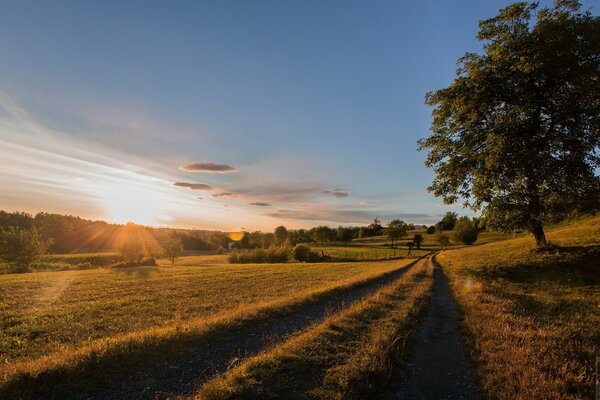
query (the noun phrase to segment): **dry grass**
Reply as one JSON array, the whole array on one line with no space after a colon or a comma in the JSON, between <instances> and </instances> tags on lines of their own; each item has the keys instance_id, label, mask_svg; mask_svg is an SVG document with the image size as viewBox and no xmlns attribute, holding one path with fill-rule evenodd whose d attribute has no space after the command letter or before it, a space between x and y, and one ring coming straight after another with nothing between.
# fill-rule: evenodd
<instances>
[{"instance_id":1,"label":"dry grass","mask_svg":"<svg viewBox=\"0 0 600 400\"><path fill-rule=\"evenodd\" d=\"M95 319L103 320L110 318L116 333L87 341L80 332L68 345L29 340L29 352L38 355L42 347L55 350L45 357L33 356L19 360L14 357L5 359L0 378L0 396L26 392L30 389L60 379L68 389L67 381L92 384L93 375L87 376L91 367L103 370L105 375L118 375L129 368L138 367L213 337L229 327L253 323L267 319L278 313L290 312L302 305L369 282L391 273L404 266L407 262L394 262L304 265L287 265L220 266L201 268L174 268L133 269L129 272L100 270L3 276L8 292L19 296L2 296L3 312L4 317L11 308L13 317L29 312L25 317L38 321L40 329L53 329L54 337L68 337L76 330L93 330ZM31 338L31 320L26 318L20 328ZM44 293L44 307L36 303L36 293ZM23 354L22 347L15 346L10 355ZM179 308L179 316L187 316L173 319L172 315ZM80 322L74 323L69 317L79 316ZM132 331L135 326L147 328ZM43 321L54 321L42 326ZM27 301L35 301L28 306Z\"/></svg>"},{"instance_id":2,"label":"dry grass","mask_svg":"<svg viewBox=\"0 0 600 400\"><path fill-rule=\"evenodd\" d=\"M438 258L450 277L455 295L465 316L464 322L467 335L484 389L491 399L591 399L594 391L593 373L595 357L600 355L600 223L600 216L560 225L548 231L548 238L556 247L552 251L539 252L534 249L533 239L526 237L475 247L442 252Z\"/></svg>"},{"instance_id":3,"label":"dry grass","mask_svg":"<svg viewBox=\"0 0 600 400\"><path fill-rule=\"evenodd\" d=\"M0 362L9 363L79 346L91 341L132 331L171 324L191 318L203 317L243 305L274 298L355 276L358 278L393 270L399 263L381 262L373 263L284 264L274 265L218 265L203 267L144 267L7 275L0 276Z\"/></svg>"},{"instance_id":4,"label":"dry grass","mask_svg":"<svg viewBox=\"0 0 600 400\"><path fill-rule=\"evenodd\" d=\"M311 248L319 255L323 252L327 256L329 256L335 259L352 260L374 260L398 258L408 256L408 248L403 245L395 250L388 247L363 245L359 244L337 245L330 244L324 245L311 244ZM416 258L430 252L427 250L419 250L413 249L412 256Z\"/></svg>"},{"instance_id":5,"label":"dry grass","mask_svg":"<svg viewBox=\"0 0 600 400\"><path fill-rule=\"evenodd\" d=\"M399 353L396 339L404 338L414 317L424 305L431 289L431 272L415 267L396 281L370 297L346 309L340 314L330 317L321 324L298 335L270 351L251 358L235 369L206 383L193 398L212 400L224 399L315 398L342 399L372 394L381 389L379 385L389 377L390 366ZM324 377L326 386L314 388Z\"/></svg>"}]
</instances>

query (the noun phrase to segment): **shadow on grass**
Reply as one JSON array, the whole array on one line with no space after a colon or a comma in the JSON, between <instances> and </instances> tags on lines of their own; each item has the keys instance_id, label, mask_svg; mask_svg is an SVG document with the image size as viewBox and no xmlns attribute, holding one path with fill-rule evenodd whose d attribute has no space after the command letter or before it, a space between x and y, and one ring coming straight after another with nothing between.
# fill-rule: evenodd
<instances>
[{"instance_id":1,"label":"shadow on grass","mask_svg":"<svg viewBox=\"0 0 600 400\"><path fill-rule=\"evenodd\" d=\"M600 245L584 246L561 246L553 245L542 250L532 249L529 255L516 265L478 271L483 276L487 278L501 278L514 283L558 283L569 286L596 285L600 282Z\"/></svg>"}]
</instances>

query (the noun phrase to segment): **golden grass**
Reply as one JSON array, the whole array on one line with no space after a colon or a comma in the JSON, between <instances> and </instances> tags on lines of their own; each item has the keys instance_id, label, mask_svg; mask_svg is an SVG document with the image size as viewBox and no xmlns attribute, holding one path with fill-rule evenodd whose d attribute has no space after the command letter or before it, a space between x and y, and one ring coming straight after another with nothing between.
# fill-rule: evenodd
<instances>
[{"instance_id":1,"label":"golden grass","mask_svg":"<svg viewBox=\"0 0 600 400\"><path fill-rule=\"evenodd\" d=\"M94 376L87 376L91 367L103 370L104 375L118 375L129 368L138 367L195 344L205 341L229 328L258 322L283 313L289 312L303 305L351 288L359 286L381 278L396 271L410 262L394 262L304 265L258 265L240 267L222 266L205 269L182 268L178 273L171 268L166 271L157 271L153 282L152 275L145 276L129 275L129 280L117 285L118 290L111 286L97 273L90 276L78 275L73 277L84 281L76 285L85 295L70 293L80 301L94 288L94 296L116 301L122 297L135 296L136 292L144 291L154 303L138 310L130 310L130 318L114 322L125 324L121 327L122 333L91 341L80 341L77 346L68 346L46 356L4 363L0 380L0 396L26 392L31 388L61 379L67 389L70 384L86 384ZM201 294L216 302L210 315L192 318L174 320L168 319L170 323L131 332L127 324L158 307L165 313L170 313L178 300L192 308ZM63 273L40 274L15 275L13 285L26 283L38 279L50 279ZM82 312L95 313L85 304L71 304L73 308L82 307ZM184 287L176 285L190 285L195 289L188 292L183 291ZM121 275L108 275L110 283ZM35 290L34 285L24 285L28 290ZM162 297L154 291L162 287ZM99 282L104 282L104 289L97 287ZM163 295L168 289L172 295ZM274 293L280 296L273 299ZM81 273L95 271L77 271Z\"/></svg>"},{"instance_id":2,"label":"golden grass","mask_svg":"<svg viewBox=\"0 0 600 400\"><path fill-rule=\"evenodd\" d=\"M206 383L193 398L209 400L232 399L306 398L313 397L342 399L376 393L381 388L377 386L389 376L390 365L398 354L395 340L406 335L408 326L425 303L432 286L431 271L424 271L422 267L415 267L396 281L382 289L372 296L350 307L313 328L293 337L283 344L267 352L251 358L233 370ZM320 388L314 388L324 377L326 384Z\"/></svg>"},{"instance_id":3,"label":"golden grass","mask_svg":"<svg viewBox=\"0 0 600 400\"><path fill-rule=\"evenodd\" d=\"M490 399L582 399L593 398L593 378L595 357L600 355L600 232L600 216L558 225L548 232L549 241L556 246L554 250L538 252L534 248L533 239L527 236L477 247L445 251L438 256L451 281L455 296L464 314L464 324L483 387Z\"/></svg>"},{"instance_id":4,"label":"golden grass","mask_svg":"<svg viewBox=\"0 0 600 400\"><path fill-rule=\"evenodd\" d=\"M0 276L0 363L11 363L21 359L38 357L45 354L64 351L103 338L154 327L167 326L192 318L203 317L243 305L287 295L294 292L325 285L354 276L359 278L392 270L400 263L380 262L374 263L284 264L264 265L220 265L201 267L144 267L4 275Z\"/></svg>"}]
</instances>

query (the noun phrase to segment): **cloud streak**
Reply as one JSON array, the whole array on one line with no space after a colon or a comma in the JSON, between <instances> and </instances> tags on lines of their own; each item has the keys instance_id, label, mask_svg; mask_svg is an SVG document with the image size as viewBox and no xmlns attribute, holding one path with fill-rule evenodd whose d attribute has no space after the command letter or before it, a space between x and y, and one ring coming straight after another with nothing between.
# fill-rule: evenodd
<instances>
[{"instance_id":1,"label":"cloud streak","mask_svg":"<svg viewBox=\"0 0 600 400\"><path fill-rule=\"evenodd\" d=\"M231 192L223 192L221 193L214 194L211 196L216 197L234 198L238 197L239 196L235 193Z\"/></svg>"},{"instance_id":2,"label":"cloud streak","mask_svg":"<svg viewBox=\"0 0 600 400\"><path fill-rule=\"evenodd\" d=\"M211 185L200 183L175 182L173 185L179 187L186 188L191 190L200 191L209 191L214 189Z\"/></svg>"},{"instance_id":3,"label":"cloud streak","mask_svg":"<svg viewBox=\"0 0 600 400\"><path fill-rule=\"evenodd\" d=\"M335 197L340 198L348 197L349 196L349 192L343 189L337 188L333 189L325 189L321 191L321 193Z\"/></svg>"},{"instance_id":4,"label":"cloud streak","mask_svg":"<svg viewBox=\"0 0 600 400\"><path fill-rule=\"evenodd\" d=\"M253 202L249 204L251 205L263 207L270 207L271 205L271 204L264 202Z\"/></svg>"},{"instance_id":5,"label":"cloud streak","mask_svg":"<svg viewBox=\"0 0 600 400\"><path fill-rule=\"evenodd\" d=\"M188 172L216 173L222 174L225 173L232 173L240 171L235 167L223 164L219 164L211 162L206 162L204 163L192 163L186 164L180 167L181 170Z\"/></svg>"}]
</instances>

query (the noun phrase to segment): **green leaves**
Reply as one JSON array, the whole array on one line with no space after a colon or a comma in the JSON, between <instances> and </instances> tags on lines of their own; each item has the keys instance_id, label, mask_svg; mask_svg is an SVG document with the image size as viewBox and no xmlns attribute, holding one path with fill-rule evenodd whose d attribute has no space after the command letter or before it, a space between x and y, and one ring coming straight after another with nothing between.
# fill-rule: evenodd
<instances>
[{"instance_id":1,"label":"green leaves","mask_svg":"<svg viewBox=\"0 0 600 400\"><path fill-rule=\"evenodd\" d=\"M450 86L427 94L426 103L432 107L431 135L418 142L419 150L428 150L425 164L434 169L436 176L429 190L449 204L461 201L475 210L481 210L496 228L527 227L532 220L543 221L560 219L574 211L594 211L600 209L600 180L598 176L600 140L600 19L580 10L579 2L565 0L556 2L555 7L539 9L537 3L515 3L500 11L498 16L481 22L478 39L484 41L484 54L467 53L460 59L456 77Z\"/></svg>"}]
</instances>

